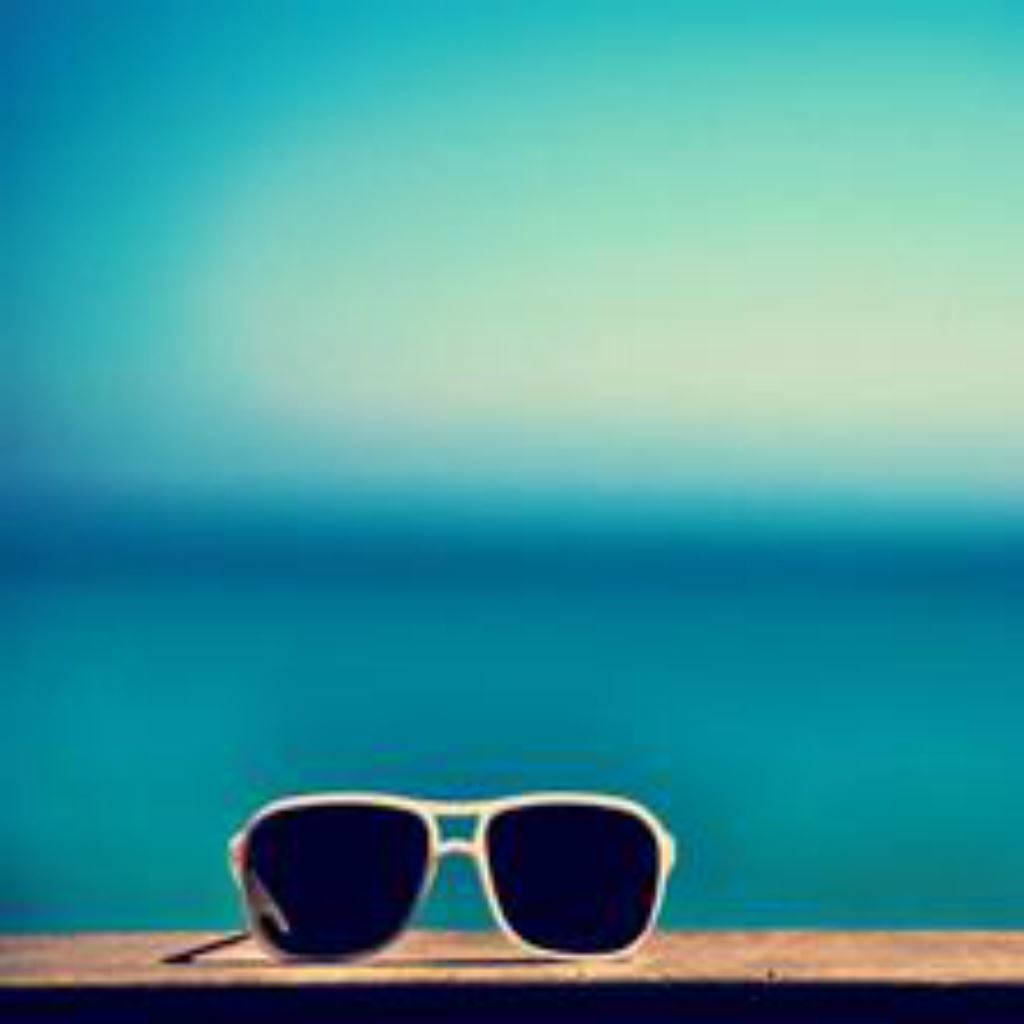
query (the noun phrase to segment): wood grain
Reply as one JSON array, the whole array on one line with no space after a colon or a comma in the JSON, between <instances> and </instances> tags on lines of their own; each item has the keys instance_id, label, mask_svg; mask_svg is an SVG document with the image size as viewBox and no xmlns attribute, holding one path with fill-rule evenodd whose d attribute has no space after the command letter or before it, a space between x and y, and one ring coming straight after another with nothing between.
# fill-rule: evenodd
<instances>
[{"instance_id":1,"label":"wood grain","mask_svg":"<svg viewBox=\"0 0 1024 1024\"><path fill-rule=\"evenodd\" d=\"M0 986L16 986L221 985L237 983L266 985L337 984L370 986L409 981L440 986L467 982L495 984L540 985L613 982L621 983L712 982L930 983L943 985L986 982L1024 985L1024 932L955 932L723 931L661 933L631 960L589 963L549 961L523 953L495 933L414 932L372 960L346 964L282 965L270 961L250 942L209 953L186 965L165 962L176 955L215 940L222 933L96 933L0 937Z\"/></svg>"},{"instance_id":2,"label":"wood grain","mask_svg":"<svg viewBox=\"0 0 1024 1024\"><path fill-rule=\"evenodd\" d=\"M539 1014L553 1020L673 1020L699 1012L714 1020L875 1020L919 1019L1024 1021L1024 932L951 932L723 931L659 933L635 958L620 962L566 963L529 956L493 933L414 932L372 960L348 964L282 965L271 962L250 942L211 952L185 964L167 961L217 938L219 933L154 933L9 936L0 938L0 1009L25 1019L154 1020L224 1020L239 1016L301 1012L305 1020L536 1020Z\"/></svg>"}]
</instances>

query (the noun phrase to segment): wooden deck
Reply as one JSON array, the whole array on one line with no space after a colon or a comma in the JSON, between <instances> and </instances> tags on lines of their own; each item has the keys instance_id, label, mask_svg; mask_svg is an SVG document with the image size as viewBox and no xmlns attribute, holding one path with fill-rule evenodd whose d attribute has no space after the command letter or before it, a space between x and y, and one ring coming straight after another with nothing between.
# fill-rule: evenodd
<instances>
[{"instance_id":1,"label":"wooden deck","mask_svg":"<svg viewBox=\"0 0 1024 1024\"><path fill-rule=\"evenodd\" d=\"M613 1020L628 1024L644 1021L839 1021L878 1024L907 1020L1024 1022L1024 932L761 932L676 932L656 936L637 958L623 962L576 964L530 958L492 933L416 932L372 961L348 965L283 966L268 962L250 942L196 953L219 937L213 933L153 933L0 937L0 1020L207 1021L406 1021L543 1022Z\"/></svg>"}]
</instances>

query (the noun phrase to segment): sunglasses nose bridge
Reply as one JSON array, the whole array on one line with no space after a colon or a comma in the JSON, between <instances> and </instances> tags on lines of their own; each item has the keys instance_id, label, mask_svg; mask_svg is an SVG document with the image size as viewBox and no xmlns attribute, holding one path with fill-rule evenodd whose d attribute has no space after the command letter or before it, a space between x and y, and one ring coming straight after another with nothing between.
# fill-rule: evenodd
<instances>
[{"instance_id":1,"label":"sunglasses nose bridge","mask_svg":"<svg viewBox=\"0 0 1024 1024\"><path fill-rule=\"evenodd\" d=\"M437 850L439 857L450 855L457 856L465 856L475 860L479 854L479 846L475 841L462 838L452 838L441 841Z\"/></svg>"}]
</instances>

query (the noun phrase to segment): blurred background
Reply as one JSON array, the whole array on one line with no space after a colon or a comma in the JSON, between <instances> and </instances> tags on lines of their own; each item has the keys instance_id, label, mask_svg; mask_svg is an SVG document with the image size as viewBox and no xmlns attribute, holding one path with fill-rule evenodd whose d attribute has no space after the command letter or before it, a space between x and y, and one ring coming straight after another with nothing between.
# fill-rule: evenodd
<instances>
[{"instance_id":1,"label":"blurred background","mask_svg":"<svg viewBox=\"0 0 1024 1024\"><path fill-rule=\"evenodd\" d=\"M1024 9L1011 2L437 2L5 2L2 7L3 346L0 379L0 773L0 927L6 930L227 927L238 918L223 859L226 836L265 799L308 789L379 789L433 796L485 796L536 788L600 789L644 799L671 824L685 854L665 911L669 926L1024 926L1024 290ZM428 922L485 925L469 868L446 867Z\"/></svg>"}]
</instances>

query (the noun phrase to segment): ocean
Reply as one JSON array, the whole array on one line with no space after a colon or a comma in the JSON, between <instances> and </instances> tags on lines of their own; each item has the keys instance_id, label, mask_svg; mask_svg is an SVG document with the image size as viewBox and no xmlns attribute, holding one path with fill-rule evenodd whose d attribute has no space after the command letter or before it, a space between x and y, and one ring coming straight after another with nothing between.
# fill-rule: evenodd
<instances>
[{"instance_id":1,"label":"ocean","mask_svg":"<svg viewBox=\"0 0 1024 1024\"><path fill-rule=\"evenodd\" d=\"M436 797L482 797L540 789L595 790L629 795L647 803L671 826L681 851L662 919L668 927L1024 927L1024 547L1015 542L919 543L906 538L689 536L640 539L415 534L405 538L370 530L299 542L265 533L228 544L221 539L105 543L62 535L8 557L1 590L4 805L0 823L0 927L5 930L229 928L240 919L225 862L225 842L248 814L269 798L312 790L380 790ZM487 927L487 912L470 864L446 864L422 920L440 926Z\"/></svg>"}]
</instances>

